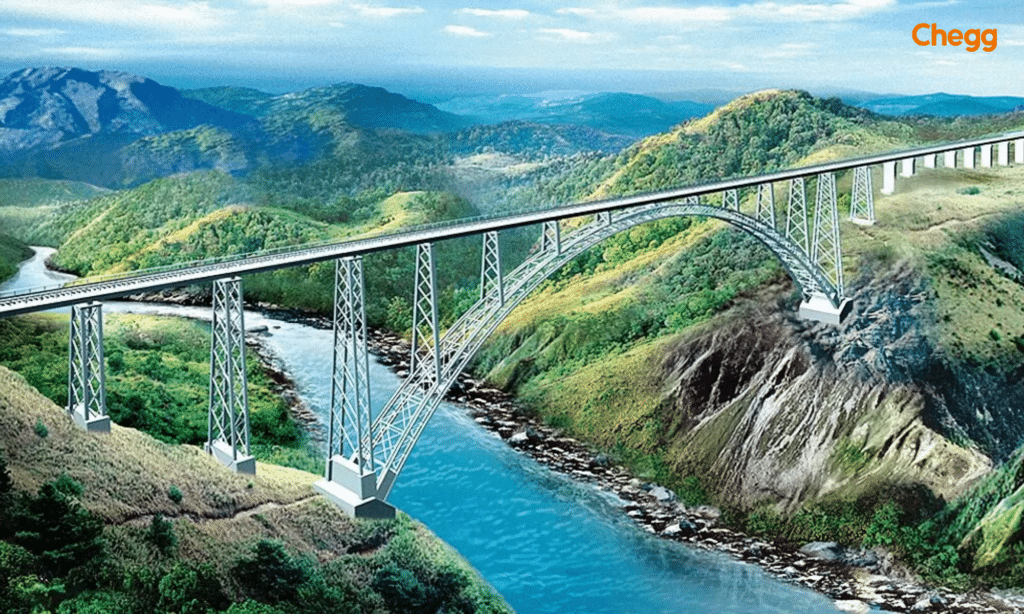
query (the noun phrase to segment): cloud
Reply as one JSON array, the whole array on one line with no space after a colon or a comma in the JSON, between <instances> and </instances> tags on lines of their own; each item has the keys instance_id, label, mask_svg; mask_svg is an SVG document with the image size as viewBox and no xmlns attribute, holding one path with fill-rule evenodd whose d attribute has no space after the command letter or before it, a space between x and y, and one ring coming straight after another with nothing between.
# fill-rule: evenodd
<instances>
[{"instance_id":1,"label":"cloud","mask_svg":"<svg viewBox=\"0 0 1024 614\"><path fill-rule=\"evenodd\" d=\"M70 3L63 0L10 0L4 2L0 12L52 21L80 22L151 27L166 29L185 29L210 28L220 24L233 13L223 9L213 8L206 2L165 3L155 2L137 2L130 0L91 0L87 2Z\"/></svg>"},{"instance_id":2,"label":"cloud","mask_svg":"<svg viewBox=\"0 0 1024 614\"><path fill-rule=\"evenodd\" d=\"M593 16L598 14L597 10L592 8L576 7L567 7L567 8L556 9L556 14L565 15L588 16Z\"/></svg>"},{"instance_id":3,"label":"cloud","mask_svg":"<svg viewBox=\"0 0 1024 614\"><path fill-rule=\"evenodd\" d=\"M543 28L538 31L544 34L548 34L563 40L575 42L593 42L601 36L596 33L565 28Z\"/></svg>"},{"instance_id":4,"label":"cloud","mask_svg":"<svg viewBox=\"0 0 1024 614\"><path fill-rule=\"evenodd\" d=\"M362 16L374 18L389 18L408 15L421 14L427 12L421 7L375 7L367 5L357 4L351 7Z\"/></svg>"},{"instance_id":5,"label":"cloud","mask_svg":"<svg viewBox=\"0 0 1024 614\"><path fill-rule=\"evenodd\" d=\"M676 26L696 26L744 20L749 21L787 21L804 22L839 21L858 18L896 7L896 0L822 0L818 2L757 2L741 4L733 6L708 4L700 6L683 7L662 5L621 6L615 2L599 11L591 8L571 7L556 9L556 14L638 24L660 24Z\"/></svg>"},{"instance_id":6,"label":"cloud","mask_svg":"<svg viewBox=\"0 0 1024 614\"><path fill-rule=\"evenodd\" d=\"M491 36L491 33L481 31L471 27L458 25L449 25L444 28L444 31L457 36L481 38Z\"/></svg>"},{"instance_id":7,"label":"cloud","mask_svg":"<svg viewBox=\"0 0 1024 614\"><path fill-rule=\"evenodd\" d=\"M83 59L100 60L108 60L125 56L123 51L114 49L94 47L74 46L68 46L66 47L56 47L40 49L43 53L54 56L68 58L75 60Z\"/></svg>"},{"instance_id":8,"label":"cloud","mask_svg":"<svg viewBox=\"0 0 1024 614\"><path fill-rule=\"evenodd\" d=\"M9 28L1 31L6 35L16 37L24 37L28 38L41 37L52 37L64 35L65 31L57 29L53 29L39 28L35 29L31 28Z\"/></svg>"},{"instance_id":9,"label":"cloud","mask_svg":"<svg viewBox=\"0 0 1024 614\"><path fill-rule=\"evenodd\" d=\"M617 17L633 22L654 23L668 23L721 22L728 21L732 16L731 12L727 7L705 7L686 8L676 7L636 7L617 11Z\"/></svg>"},{"instance_id":10,"label":"cloud","mask_svg":"<svg viewBox=\"0 0 1024 614\"><path fill-rule=\"evenodd\" d=\"M500 9L496 10L476 8L463 8L458 11L458 13L481 17L493 17L507 19L524 19L529 17L533 14L527 10L519 9Z\"/></svg>"}]
</instances>

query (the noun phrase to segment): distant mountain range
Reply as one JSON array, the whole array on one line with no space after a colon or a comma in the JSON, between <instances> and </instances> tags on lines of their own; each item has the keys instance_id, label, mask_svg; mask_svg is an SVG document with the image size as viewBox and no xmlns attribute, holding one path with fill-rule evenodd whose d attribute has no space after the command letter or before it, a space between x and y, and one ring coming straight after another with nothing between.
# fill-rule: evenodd
<instances>
[{"instance_id":1,"label":"distant mountain range","mask_svg":"<svg viewBox=\"0 0 1024 614\"><path fill-rule=\"evenodd\" d=\"M456 98L436 105L443 110L475 118L477 123L488 124L519 120L548 124L563 124L584 126L612 134L639 138L662 132L689 119L702 116L714 109L714 105L683 101L666 102L650 96L622 93L575 94L569 93L551 92L532 96L482 96Z\"/></svg>"},{"instance_id":2,"label":"distant mountain range","mask_svg":"<svg viewBox=\"0 0 1024 614\"><path fill-rule=\"evenodd\" d=\"M1024 98L1008 96L1000 97L982 97L941 93L913 96L893 96L875 99L863 102L851 103L874 112L886 115L899 116L924 115L942 117L971 116L995 114L1024 110Z\"/></svg>"}]
</instances>

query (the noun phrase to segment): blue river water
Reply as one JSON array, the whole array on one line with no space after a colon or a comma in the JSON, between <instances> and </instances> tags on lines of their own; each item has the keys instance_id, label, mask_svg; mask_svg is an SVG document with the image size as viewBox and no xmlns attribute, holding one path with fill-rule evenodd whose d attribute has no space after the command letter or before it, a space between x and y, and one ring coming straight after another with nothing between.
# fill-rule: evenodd
<instances>
[{"instance_id":1,"label":"blue river water","mask_svg":"<svg viewBox=\"0 0 1024 614\"><path fill-rule=\"evenodd\" d=\"M622 513L616 497L550 471L475 424L463 408L443 404L430 422L395 486L389 501L423 523L462 554L519 614L671 614L694 613L744 614L783 613L838 613L831 599L773 579L756 566L661 539L640 529ZM246 327L268 326L267 343L293 376L300 396L322 416L329 410L331 333L246 312ZM209 309L111 301L103 305L106 318L118 312L150 313L209 319ZM44 269L41 262L49 250L42 251L0 290L46 285L61 277ZM373 362L371 372L373 401L379 408L398 384L398 378L387 368Z\"/></svg>"}]
</instances>

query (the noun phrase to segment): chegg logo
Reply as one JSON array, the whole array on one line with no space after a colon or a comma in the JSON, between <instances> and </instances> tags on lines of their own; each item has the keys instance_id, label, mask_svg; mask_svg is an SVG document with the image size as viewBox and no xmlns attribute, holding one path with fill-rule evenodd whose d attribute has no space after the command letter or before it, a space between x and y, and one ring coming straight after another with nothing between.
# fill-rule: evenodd
<instances>
[{"instance_id":1,"label":"chegg logo","mask_svg":"<svg viewBox=\"0 0 1024 614\"><path fill-rule=\"evenodd\" d=\"M918 46L944 46L948 44L954 46L966 45L966 51L974 52L981 48L986 52L990 52L996 49L997 43L997 29L970 29L964 32L957 29L952 29L948 31L938 28L936 23L919 23L912 29L912 39Z\"/></svg>"}]
</instances>

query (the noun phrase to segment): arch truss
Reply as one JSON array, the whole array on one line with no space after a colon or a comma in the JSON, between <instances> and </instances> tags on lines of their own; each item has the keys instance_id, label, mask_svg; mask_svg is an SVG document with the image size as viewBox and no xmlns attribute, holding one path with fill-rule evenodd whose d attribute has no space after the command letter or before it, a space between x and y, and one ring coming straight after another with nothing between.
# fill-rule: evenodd
<instances>
[{"instance_id":1,"label":"arch truss","mask_svg":"<svg viewBox=\"0 0 1024 614\"><path fill-rule=\"evenodd\" d=\"M432 244L418 244L414 285L413 353L409 375L380 411L372 416L366 399L340 422L332 408L332 429L346 429L358 438L343 449L331 443L327 474L316 486L350 514L368 517L392 517L395 509L385 502L422 432L452 384L499 323L542 282L575 257L609 237L642 223L678 216L699 216L721 219L758 239L778 257L805 295L801 313L807 317L837 321L845 303L835 179L831 172L816 176L813 212L807 201L804 178L790 181L787 207L777 211L772 183L759 185L746 204L738 191L724 192L720 198L699 199L692 197L597 214L589 223L565 234L557 220L542 223L538 250L507 274L502 267L500 233L490 232L483 234L480 297L442 336L438 328L436 275ZM347 299L353 283L361 283L362 276L345 273L344 290L337 293L335 325L335 364L348 364L364 333L348 322L364 322L363 303ZM334 396L369 390L368 373L352 367L345 372L364 381L335 381ZM342 318L337 313L355 309L361 314Z\"/></svg>"}]
</instances>

